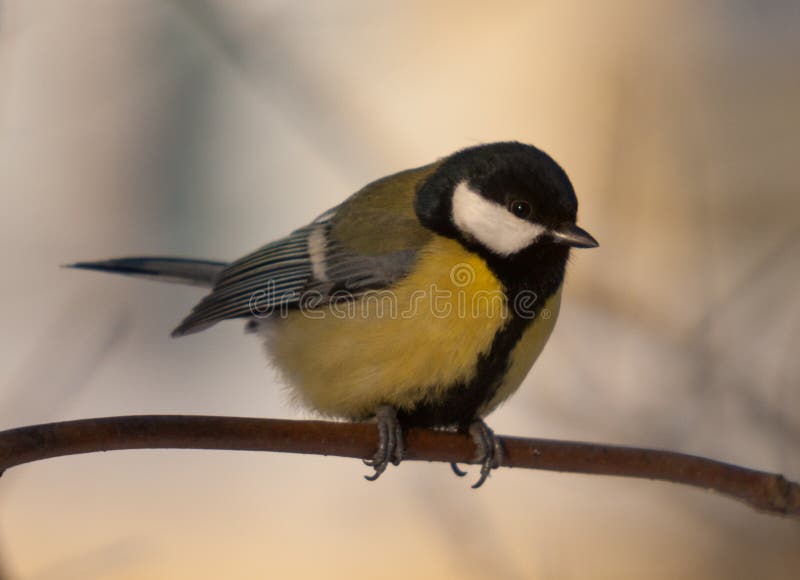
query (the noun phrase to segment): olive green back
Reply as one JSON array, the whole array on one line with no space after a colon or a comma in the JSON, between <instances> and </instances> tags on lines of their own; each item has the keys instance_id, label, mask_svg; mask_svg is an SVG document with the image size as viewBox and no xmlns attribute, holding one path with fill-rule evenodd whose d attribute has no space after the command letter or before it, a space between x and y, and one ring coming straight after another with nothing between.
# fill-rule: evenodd
<instances>
[{"instance_id":1,"label":"olive green back","mask_svg":"<svg viewBox=\"0 0 800 580\"><path fill-rule=\"evenodd\" d=\"M420 224L414 209L414 200L417 189L437 168L438 162L421 167L404 171L382 178L367 185L347 200L338 208L332 221L331 238L351 250L364 255L383 255L405 250L417 250L431 239L432 233Z\"/></svg>"}]
</instances>

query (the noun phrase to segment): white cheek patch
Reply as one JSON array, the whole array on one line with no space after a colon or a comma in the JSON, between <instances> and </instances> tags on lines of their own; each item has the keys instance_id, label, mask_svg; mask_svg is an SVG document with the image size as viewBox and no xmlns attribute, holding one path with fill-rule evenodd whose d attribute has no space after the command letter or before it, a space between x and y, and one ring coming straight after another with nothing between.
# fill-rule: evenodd
<instances>
[{"instance_id":1,"label":"white cheek patch","mask_svg":"<svg viewBox=\"0 0 800 580\"><path fill-rule=\"evenodd\" d=\"M505 256L513 254L529 246L547 229L543 226L530 222L513 215L502 205L487 199L470 188L467 182L461 182L454 191L452 203L452 220L460 230L473 237L495 253Z\"/></svg>"}]
</instances>

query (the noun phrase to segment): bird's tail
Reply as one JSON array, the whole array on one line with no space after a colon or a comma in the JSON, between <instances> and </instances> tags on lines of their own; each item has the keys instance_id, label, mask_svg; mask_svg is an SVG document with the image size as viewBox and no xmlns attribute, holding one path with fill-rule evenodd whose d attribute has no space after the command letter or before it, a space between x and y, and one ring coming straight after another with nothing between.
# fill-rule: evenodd
<instances>
[{"instance_id":1,"label":"bird's tail","mask_svg":"<svg viewBox=\"0 0 800 580\"><path fill-rule=\"evenodd\" d=\"M128 257L92 262L80 262L67 265L66 267L107 272L157 280L172 283L184 284L205 287L212 287L218 275L228 264L223 262L167 257Z\"/></svg>"}]
</instances>

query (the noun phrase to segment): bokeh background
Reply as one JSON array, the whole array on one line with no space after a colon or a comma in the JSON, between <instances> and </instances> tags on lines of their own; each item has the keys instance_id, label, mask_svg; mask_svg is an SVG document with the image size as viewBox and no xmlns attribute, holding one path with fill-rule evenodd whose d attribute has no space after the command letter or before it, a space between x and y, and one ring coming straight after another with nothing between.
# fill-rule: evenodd
<instances>
[{"instance_id":1,"label":"bokeh background","mask_svg":"<svg viewBox=\"0 0 800 580\"><path fill-rule=\"evenodd\" d=\"M233 259L299 226L373 179L480 142L515 139L542 146L567 168L580 198L580 222L602 242L598 250L577 253L571 263L561 322L521 392L489 419L497 432L671 448L800 477L800 170L800 3L740 0L428 2L241 0L1 0L0 5L0 321L0 428L70 418L139 413L200 413L297 418L309 416L293 406L261 355L261 345L234 321L185 339L171 340L168 333L202 294L196 290L58 268L63 263L137 253ZM503 470L477 493L442 465L408 463L368 485L361 462L344 459L230 452L128 451L51 460L11 470L0 480L0 565L4 579L179 578L797 578L800 568L800 526L705 492L645 481Z\"/></svg>"}]
</instances>

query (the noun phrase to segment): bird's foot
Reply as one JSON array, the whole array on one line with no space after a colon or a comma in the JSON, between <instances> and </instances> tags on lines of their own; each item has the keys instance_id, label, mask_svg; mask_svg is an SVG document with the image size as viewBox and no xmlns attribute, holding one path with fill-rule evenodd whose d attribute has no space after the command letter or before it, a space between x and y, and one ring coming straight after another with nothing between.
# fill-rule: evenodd
<instances>
[{"instance_id":1,"label":"bird's foot","mask_svg":"<svg viewBox=\"0 0 800 580\"><path fill-rule=\"evenodd\" d=\"M364 463L374 469L374 473L364 477L369 481L375 481L386 469L390 462L395 465L399 465L403 458L405 453L402 428L398 419L396 410L388 405L381 405L375 414L379 437L379 443L378 448L372 460L364 460Z\"/></svg>"},{"instance_id":2,"label":"bird's foot","mask_svg":"<svg viewBox=\"0 0 800 580\"><path fill-rule=\"evenodd\" d=\"M497 438L492 431L482 419L478 419L469 424L468 432L474 441L476 448L476 453L475 462L481 464L480 475L478 481L470 487L476 489L483 485L490 474L492 469L496 469L501 465L503 456L502 448ZM451 468L457 476L462 477L467 474L455 463L451 463Z\"/></svg>"}]
</instances>

